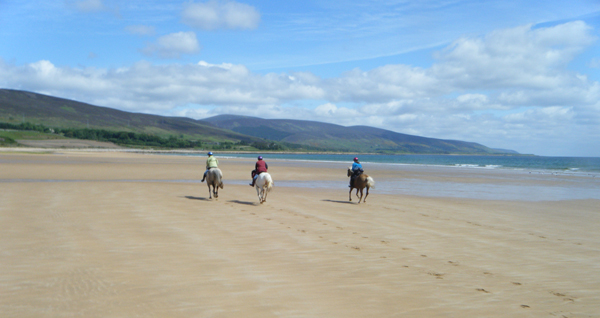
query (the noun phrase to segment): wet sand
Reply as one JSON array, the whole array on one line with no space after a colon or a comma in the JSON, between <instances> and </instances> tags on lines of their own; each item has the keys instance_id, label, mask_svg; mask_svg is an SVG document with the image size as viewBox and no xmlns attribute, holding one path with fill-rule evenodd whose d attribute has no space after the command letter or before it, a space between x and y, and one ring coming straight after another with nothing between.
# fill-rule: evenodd
<instances>
[{"instance_id":1,"label":"wet sand","mask_svg":"<svg viewBox=\"0 0 600 318\"><path fill-rule=\"evenodd\" d=\"M248 180L253 160L219 159L226 183L217 200L209 200L206 185L198 182L202 175L205 158L121 153L66 152L54 154L0 153L0 291L0 317L496 317L600 317L600 244L598 200L526 201L469 199L382 194L373 189L366 203L348 202L347 188L278 187L276 183L334 181L346 185L345 165L317 167L299 163L268 161L276 185L264 205L259 205L255 190L240 182ZM369 171L376 181L402 177L420 178L413 172L376 170ZM436 181L436 174L423 172L420 177ZM457 173L456 181L470 177Z\"/></svg>"}]
</instances>

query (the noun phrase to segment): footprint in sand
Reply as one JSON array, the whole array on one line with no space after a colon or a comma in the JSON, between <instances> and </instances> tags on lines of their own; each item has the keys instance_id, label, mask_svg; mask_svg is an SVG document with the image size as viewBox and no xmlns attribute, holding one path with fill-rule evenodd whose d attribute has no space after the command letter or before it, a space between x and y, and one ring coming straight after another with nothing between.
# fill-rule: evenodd
<instances>
[{"instance_id":1,"label":"footprint in sand","mask_svg":"<svg viewBox=\"0 0 600 318\"><path fill-rule=\"evenodd\" d=\"M522 308L530 308L530 306L526 305L521 305Z\"/></svg>"},{"instance_id":2,"label":"footprint in sand","mask_svg":"<svg viewBox=\"0 0 600 318\"><path fill-rule=\"evenodd\" d=\"M437 273L429 272L428 274L432 276L436 277L436 279L443 279L443 275L445 274Z\"/></svg>"},{"instance_id":3,"label":"footprint in sand","mask_svg":"<svg viewBox=\"0 0 600 318\"><path fill-rule=\"evenodd\" d=\"M517 282L512 282L513 285L523 285L521 283Z\"/></svg>"},{"instance_id":4,"label":"footprint in sand","mask_svg":"<svg viewBox=\"0 0 600 318\"><path fill-rule=\"evenodd\" d=\"M574 302L574 297L572 297L563 293L551 291L548 291L552 294L558 297L563 297L564 302L565 301Z\"/></svg>"},{"instance_id":5,"label":"footprint in sand","mask_svg":"<svg viewBox=\"0 0 600 318\"><path fill-rule=\"evenodd\" d=\"M475 290L486 293L490 293L490 292L482 288L479 288Z\"/></svg>"}]
</instances>

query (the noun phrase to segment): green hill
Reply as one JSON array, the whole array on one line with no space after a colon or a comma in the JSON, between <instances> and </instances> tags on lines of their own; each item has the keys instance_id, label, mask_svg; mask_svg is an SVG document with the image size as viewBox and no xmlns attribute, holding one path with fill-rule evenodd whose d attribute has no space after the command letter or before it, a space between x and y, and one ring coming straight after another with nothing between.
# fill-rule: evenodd
<instances>
[{"instance_id":1,"label":"green hill","mask_svg":"<svg viewBox=\"0 0 600 318\"><path fill-rule=\"evenodd\" d=\"M299 144L338 151L397 153L416 153L439 154L458 153L481 154L495 154L506 153L510 151L492 149L477 143L453 140L446 140L422 137L398 133L387 130L364 126L354 126L348 127L320 122L296 120L272 119L264 119L244 116L226 115L220 115L203 120L218 127L253 136L283 142Z\"/></svg>"},{"instance_id":2,"label":"green hill","mask_svg":"<svg viewBox=\"0 0 600 318\"><path fill-rule=\"evenodd\" d=\"M205 141L230 141L234 142L241 141L251 142L260 141L260 138L245 135L224 129L218 128L208 123L184 117L171 117L127 112L45 95L17 90L0 89L0 122L17 123L24 121L56 128L80 128L103 129L115 131L125 131L163 136L175 135L193 139L201 139Z\"/></svg>"},{"instance_id":3,"label":"green hill","mask_svg":"<svg viewBox=\"0 0 600 318\"><path fill-rule=\"evenodd\" d=\"M25 91L0 89L0 122L16 124L24 122L62 129L73 128L86 128L154 135L167 138L173 136L180 138L205 142L230 142L251 145L255 148L267 150L301 150L353 152L406 153L444 154L452 153L471 154L497 154L516 153L509 150L492 149L477 143L453 140L446 140L422 137L398 133L387 130L364 126L347 127L333 124L311 121L260 118L234 115L221 115L201 120L196 120L184 117L169 117L128 112Z\"/></svg>"}]
</instances>

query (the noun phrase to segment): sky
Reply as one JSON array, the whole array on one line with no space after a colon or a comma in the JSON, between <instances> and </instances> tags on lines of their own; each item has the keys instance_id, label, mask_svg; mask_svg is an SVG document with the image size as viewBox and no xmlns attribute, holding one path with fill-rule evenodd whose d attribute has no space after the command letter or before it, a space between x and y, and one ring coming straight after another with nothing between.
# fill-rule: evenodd
<instances>
[{"instance_id":1,"label":"sky","mask_svg":"<svg viewBox=\"0 0 600 318\"><path fill-rule=\"evenodd\" d=\"M25 90L131 112L200 119L222 114L320 121L346 126L365 125L418 136L476 142L492 148L511 149L521 153L549 156L600 156L600 0L378 0L269 1L265 0L211 1L103 0L0 0L0 88Z\"/></svg>"}]
</instances>

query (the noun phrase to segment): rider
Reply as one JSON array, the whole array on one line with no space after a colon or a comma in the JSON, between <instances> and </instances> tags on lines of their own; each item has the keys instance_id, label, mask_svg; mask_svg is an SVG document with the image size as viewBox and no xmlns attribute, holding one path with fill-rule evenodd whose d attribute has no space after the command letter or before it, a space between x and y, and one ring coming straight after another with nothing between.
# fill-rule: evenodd
<instances>
[{"instance_id":1,"label":"rider","mask_svg":"<svg viewBox=\"0 0 600 318\"><path fill-rule=\"evenodd\" d=\"M212 168L218 168L218 160L214 157L212 152L209 152L207 153L208 157L206 161L206 170L202 179L201 182L204 182L206 178L208 171Z\"/></svg>"},{"instance_id":2,"label":"rider","mask_svg":"<svg viewBox=\"0 0 600 318\"><path fill-rule=\"evenodd\" d=\"M264 172L267 172L268 168L267 162L263 161L263 156L258 156L258 160L255 165L255 170L252 171L252 181L249 185L253 187L255 185L256 177L260 174Z\"/></svg>"},{"instance_id":3,"label":"rider","mask_svg":"<svg viewBox=\"0 0 600 318\"><path fill-rule=\"evenodd\" d=\"M353 188L352 187L357 176L361 175L364 171L362 168L362 166L359 161L357 157L355 157L351 169L353 173L350 179L350 183L349 187Z\"/></svg>"}]
</instances>

